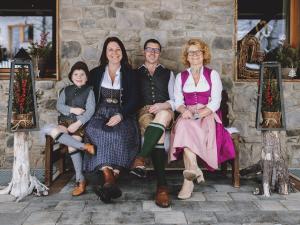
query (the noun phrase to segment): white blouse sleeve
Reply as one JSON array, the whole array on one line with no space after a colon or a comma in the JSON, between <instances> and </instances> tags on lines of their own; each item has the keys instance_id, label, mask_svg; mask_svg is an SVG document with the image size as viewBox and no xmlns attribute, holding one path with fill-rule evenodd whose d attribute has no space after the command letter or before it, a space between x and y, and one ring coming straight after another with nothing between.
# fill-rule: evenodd
<instances>
[{"instance_id":1,"label":"white blouse sleeve","mask_svg":"<svg viewBox=\"0 0 300 225\"><path fill-rule=\"evenodd\" d=\"M184 98L182 88L181 73L177 74L175 82L174 90L175 104L175 109L178 109L179 106L184 105Z\"/></svg>"},{"instance_id":2,"label":"white blouse sleeve","mask_svg":"<svg viewBox=\"0 0 300 225\"><path fill-rule=\"evenodd\" d=\"M168 85L168 91L170 99L171 100L166 101L170 104L173 111L175 110L175 106L174 93L175 77L172 71L170 73L170 77Z\"/></svg>"},{"instance_id":3,"label":"white blouse sleeve","mask_svg":"<svg viewBox=\"0 0 300 225\"><path fill-rule=\"evenodd\" d=\"M211 80L212 84L211 91L211 99L209 103L207 105L208 108L214 112L215 112L219 109L221 101L222 93L222 83L218 72L214 70L212 70L211 75Z\"/></svg>"}]
</instances>

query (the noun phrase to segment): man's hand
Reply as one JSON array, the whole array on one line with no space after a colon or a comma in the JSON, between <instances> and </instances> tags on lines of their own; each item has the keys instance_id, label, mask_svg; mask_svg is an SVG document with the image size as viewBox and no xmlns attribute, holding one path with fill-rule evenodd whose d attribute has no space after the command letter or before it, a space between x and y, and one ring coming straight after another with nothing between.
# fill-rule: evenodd
<instances>
[{"instance_id":1,"label":"man's hand","mask_svg":"<svg viewBox=\"0 0 300 225\"><path fill-rule=\"evenodd\" d=\"M204 107L206 108L199 109L198 112L201 118L204 117L205 117L211 114L212 113L212 109L211 111L208 107Z\"/></svg>"},{"instance_id":2,"label":"man's hand","mask_svg":"<svg viewBox=\"0 0 300 225\"><path fill-rule=\"evenodd\" d=\"M182 118L185 119L192 119L193 117L193 115L191 111L187 109L186 108L182 114Z\"/></svg>"},{"instance_id":3,"label":"man's hand","mask_svg":"<svg viewBox=\"0 0 300 225\"><path fill-rule=\"evenodd\" d=\"M67 127L68 132L73 133L77 131L80 127L82 124L80 120L77 120L77 121L69 125L68 129Z\"/></svg>"},{"instance_id":4,"label":"man's hand","mask_svg":"<svg viewBox=\"0 0 300 225\"><path fill-rule=\"evenodd\" d=\"M116 125L121 122L122 118L120 115L115 115L113 116L112 116L106 124L108 126L112 127Z\"/></svg>"},{"instance_id":5,"label":"man's hand","mask_svg":"<svg viewBox=\"0 0 300 225\"><path fill-rule=\"evenodd\" d=\"M150 106L149 111L149 113L157 114L159 111L169 109L171 107L169 103L165 102L166 103L156 103Z\"/></svg>"},{"instance_id":6,"label":"man's hand","mask_svg":"<svg viewBox=\"0 0 300 225\"><path fill-rule=\"evenodd\" d=\"M71 107L70 109L70 113L72 113L76 115L80 115L84 113L85 111L85 110L81 108L77 108Z\"/></svg>"}]
</instances>

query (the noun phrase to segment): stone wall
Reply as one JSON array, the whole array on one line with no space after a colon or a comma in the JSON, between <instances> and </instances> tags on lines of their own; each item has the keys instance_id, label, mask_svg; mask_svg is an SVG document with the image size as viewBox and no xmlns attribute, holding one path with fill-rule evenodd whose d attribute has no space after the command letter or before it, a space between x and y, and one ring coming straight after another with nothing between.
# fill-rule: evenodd
<instances>
[{"instance_id":1,"label":"stone wall","mask_svg":"<svg viewBox=\"0 0 300 225\"><path fill-rule=\"evenodd\" d=\"M140 65L143 61L142 49L144 41L150 38L157 38L161 43L163 47L161 58L161 63L172 69L176 73L184 68L180 61L181 46L191 37L201 38L208 43L212 51L212 61L210 66L220 72L224 87L230 93L230 122L241 131L242 140L241 149L241 161L242 167L252 164L260 159L261 139L260 133L255 130L256 96L257 91L256 83L243 83L234 81L234 0L122 0L60 0L60 25L59 29L60 41L60 67L62 80L58 82L50 81L38 81L39 96L38 100L41 126L47 123L56 121L56 114L55 107L57 90L68 83L67 74L72 64L79 60L84 60L92 68L98 65L103 43L107 36L118 36L124 43L131 61L134 67ZM294 167L300 167L300 143L299 139L300 131L300 83L284 83L287 124L287 144L290 155L289 166ZM1 120L0 143L0 168L6 168L11 167L13 158L13 136L5 131L6 121ZM36 132L32 132L32 166L43 167L43 141ZM6 119L6 107L8 82L0 82L0 92L6 99L0 103L1 108L0 115Z\"/></svg>"}]
</instances>

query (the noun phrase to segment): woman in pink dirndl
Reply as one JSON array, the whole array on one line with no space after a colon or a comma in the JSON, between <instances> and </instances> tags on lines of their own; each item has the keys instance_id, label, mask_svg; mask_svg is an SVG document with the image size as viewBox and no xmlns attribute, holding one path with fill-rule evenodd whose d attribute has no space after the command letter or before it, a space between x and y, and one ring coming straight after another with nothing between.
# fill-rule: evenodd
<instances>
[{"instance_id":1,"label":"woman in pink dirndl","mask_svg":"<svg viewBox=\"0 0 300 225\"><path fill-rule=\"evenodd\" d=\"M190 198L193 191L194 185L193 181L196 180L198 183L204 180L203 174L197 163L197 158L199 158L209 170L214 170L218 168L218 164L235 157L235 153L234 146L229 133L225 129L220 118L221 114L219 109L221 101L222 84L218 73L214 70L210 69L204 66L209 63L211 58L209 49L206 43L198 39L191 39L184 45L182 55L183 63L189 68L177 75L174 89L176 109L180 114L171 133L171 147L169 156L169 160L172 161L179 159L183 156L185 168L183 172L184 180L182 187L178 195L178 199L185 199Z\"/></svg>"}]
</instances>

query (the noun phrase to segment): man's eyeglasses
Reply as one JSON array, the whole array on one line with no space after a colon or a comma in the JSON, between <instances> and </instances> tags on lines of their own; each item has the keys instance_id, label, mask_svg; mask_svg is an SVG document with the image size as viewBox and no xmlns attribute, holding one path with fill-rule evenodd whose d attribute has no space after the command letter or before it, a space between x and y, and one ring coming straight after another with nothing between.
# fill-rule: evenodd
<instances>
[{"instance_id":1,"label":"man's eyeglasses","mask_svg":"<svg viewBox=\"0 0 300 225\"><path fill-rule=\"evenodd\" d=\"M187 54L188 52L188 56L199 56L204 52L201 50L197 50L193 51L188 51Z\"/></svg>"},{"instance_id":2,"label":"man's eyeglasses","mask_svg":"<svg viewBox=\"0 0 300 225\"><path fill-rule=\"evenodd\" d=\"M159 54L160 52L160 48L156 48L146 47L145 50L146 52L151 53Z\"/></svg>"}]
</instances>

